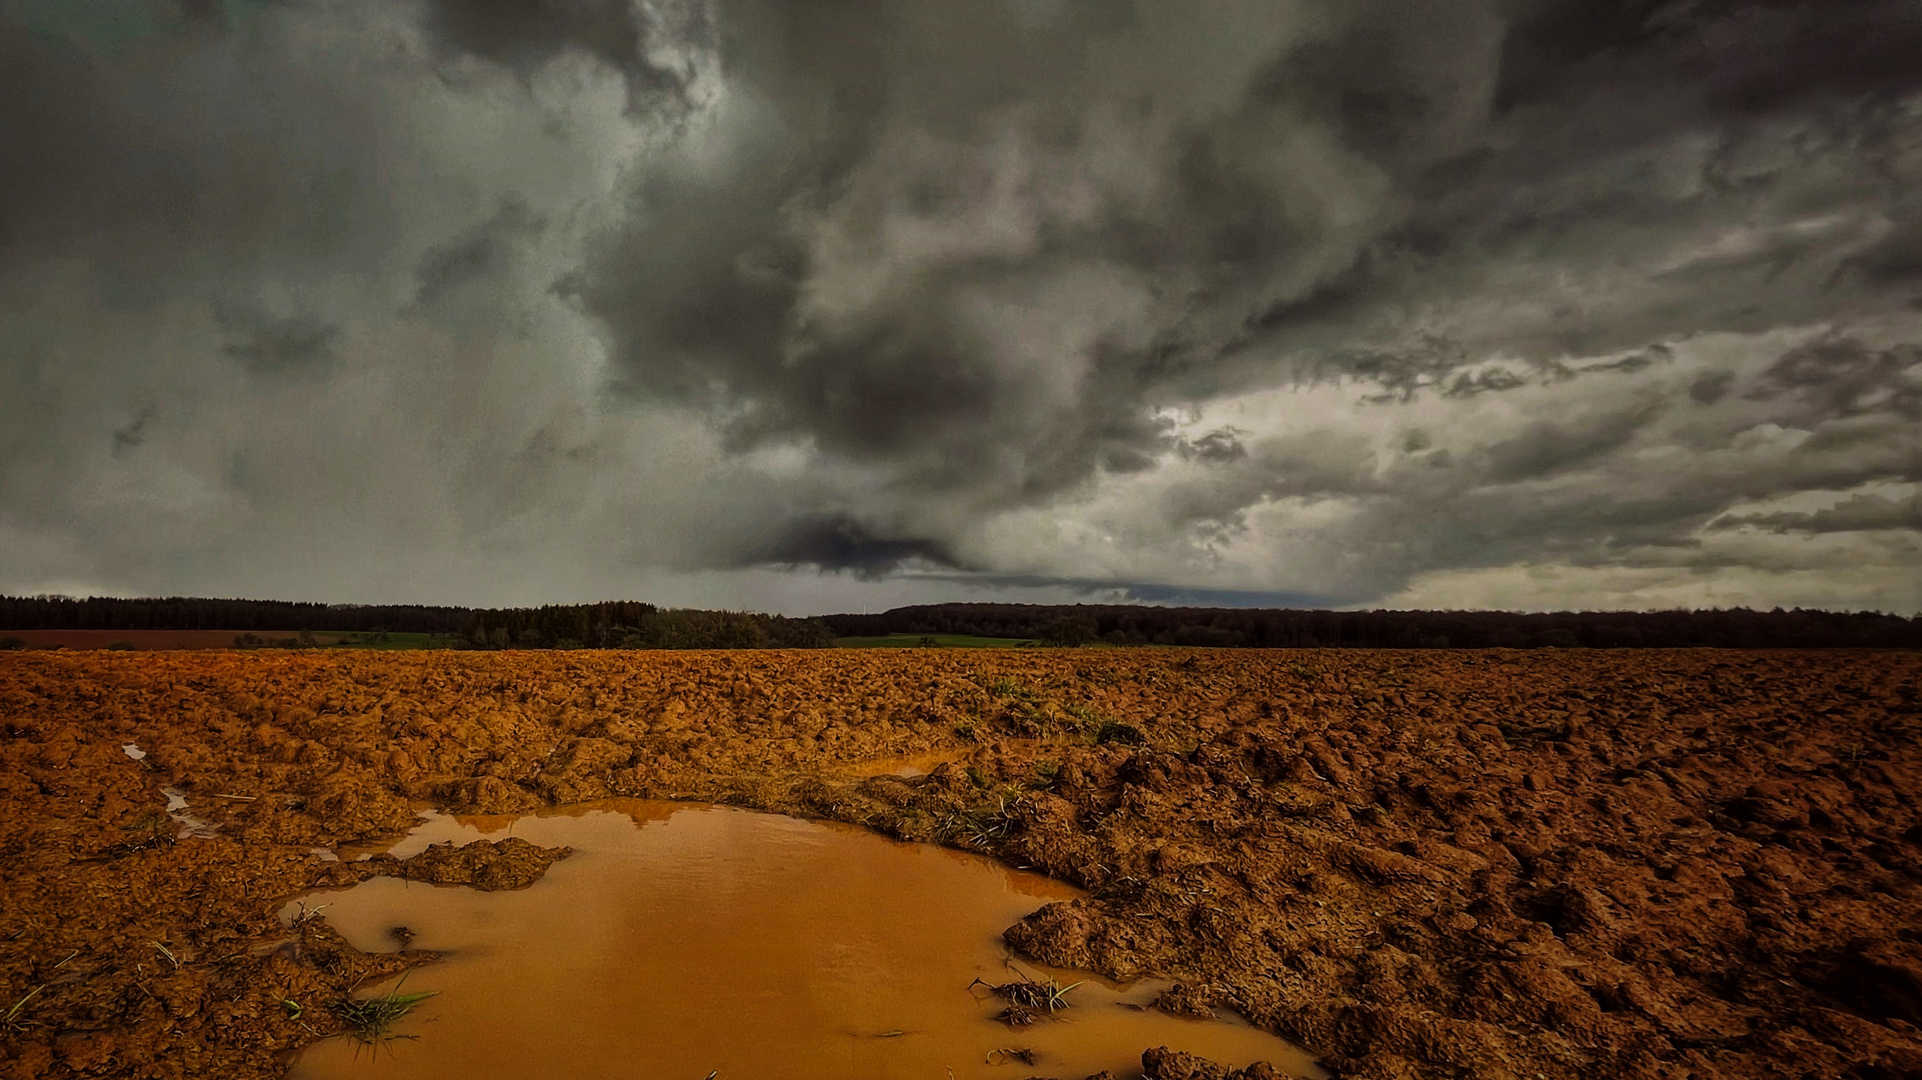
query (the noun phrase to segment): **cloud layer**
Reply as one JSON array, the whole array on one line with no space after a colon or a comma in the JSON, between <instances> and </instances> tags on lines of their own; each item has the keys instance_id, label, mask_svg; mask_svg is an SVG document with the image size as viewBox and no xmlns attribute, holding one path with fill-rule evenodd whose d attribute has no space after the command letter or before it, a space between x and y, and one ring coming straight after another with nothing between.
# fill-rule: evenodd
<instances>
[{"instance_id":1,"label":"cloud layer","mask_svg":"<svg viewBox=\"0 0 1922 1080\"><path fill-rule=\"evenodd\" d=\"M502 603L616 596L813 611L928 599L1225 596L1253 601L1577 607L1747 603L1922 609L1922 348L1922 16L1912 3L1217 0L1188 3L1034 0L460 0L64 5L0 0L0 136L37 152L0 161L0 587Z\"/></svg>"}]
</instances>

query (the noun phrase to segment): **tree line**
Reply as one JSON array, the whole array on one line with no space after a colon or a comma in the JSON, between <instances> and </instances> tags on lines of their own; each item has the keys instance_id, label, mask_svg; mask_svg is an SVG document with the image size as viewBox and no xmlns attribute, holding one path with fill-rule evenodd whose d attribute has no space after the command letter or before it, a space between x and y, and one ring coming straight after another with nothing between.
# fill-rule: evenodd
<instances>
[{"instance_id":1,"label":"tree line","mask_svg":"<svg viewBox=\"0 0 1922 1080\"><path fill-rule=\"evenodd\" d=\"M175 597L146 599L0 596L0 629L215 630L234 632L386 632L440 634L466 648L812 648L832 646L835 636L952 634L1035 640L1064 646L1085 643L1289 648L1688 647L1755 648L1922 647L1922 619L1870 612L1736 609L1650 612L1344 611L1095 605L945 604L904 607L873 615L841 614L802 619L749 612L673 609L633 601L500 609L411 605L337 605L299 602Z\"/></svg>"},{"instance_id":2,"label":"tree line","mask_svg":"<svg viewBox=\"0 0 1922 1080\"><path fill-rule=\"evenodd\" d=\"M379 631L454 634L463 631L472 612L468 608L413 605L350 605L284 601L177 597L136 599L99 597L34 596L30 597L0 596L0 629L292 631Z\"/></svg>"},{"instance_id":3,"label":"tree line","mask_svg":"<svg viewBox=\"0 0 1922 1080\"><path fill-rule=\"evenodd\" d=\"M301 602L175 597L146 599L0 596L0 630L214 630L235 632L238 642L263 632L296 632L309 641L314 632L424 633L442 635L466 648L812 648L832 646L833 632L819 621L748 612L662 608L643 601L496 609L410 605L335 605ZM271 638L258 644L283 644Z\"/></svg>"},{"instance_id":4,"label":"tree line","mask_svg":"<svg viewBox=\"0 0 1922 1080\"><path fill-rule=\"evenodd\" d=\"M833 646L833 632L821 622L752 612L691 609L663 609L647 603L611 602L585 605L550 605L537 608L475 610L462 632L463 640L472 648L563 648L684 649L715 648L820 648Z\"/></svg>"},{"instance_id":5,"label":"tree line","mask_svg":"<svg viewBox=\"0 0 1922 1080\"><path fill-rule=\"evenodd\" d=\"M904 607L873 615L842 614L820 617L839 636L963 634L1073 644L1096 641L1119 645L1167 645L1282 648L1695 647L1747 648L1922 647L1922 618L1800 609L1759 611L1743 608L1695 611L1522 613L1490 611L1344 611L1083 605L958 603Z\"/></svg>"}]
</instances>

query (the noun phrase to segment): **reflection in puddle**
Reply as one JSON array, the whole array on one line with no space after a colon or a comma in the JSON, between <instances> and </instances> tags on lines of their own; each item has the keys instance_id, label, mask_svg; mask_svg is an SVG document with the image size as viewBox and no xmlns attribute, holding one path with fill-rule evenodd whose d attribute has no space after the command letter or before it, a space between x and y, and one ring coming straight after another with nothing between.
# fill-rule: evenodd
<instances>
[{"instance_id":1,"label":"reflection in puddle","mask_svg":"<svg viewBox=\"0 0 1922 1080\"><path fill-rule=\"evenodd\" d=\"M329 903L328 920L363 951L392 950L394 927L408 927L415 947L448 954L409 978L408 988L439 990L400 1029L420 1040L392 1043L374 1061L347 1039L328 1040L304 1051L291 1074L300 1080L525 1077L701 1079L872 1080L1050 1075L1077 1078L1104 1069L1138 1077L1141 1050L1166 1044L1239 1067L1260 1059L1317 1076L1301 1051L1240 1021L1199 1022L1121 1007L1153 1000L1162 984L1115 987L1093 980L1072 991L1064 1019L1013 1029L989 1019L1003 1004L968 992L970 980L1009 981L1000 930L1048 901L1079 895L1069 886L952 850L895 842L855 828L729 809L615 799L526 817L455 818L435 813L392 851L403 858L433 842L511 836L577 850L526 891L489 893L381 878L305 901ZM1013 1047L1034 1049L1034 1065L999 1066ZM1067 983L1085 976L1022 965Z\"/></svg>"},{"instance_id":2,"label":"reflection in puddle","mask_svg":"<svg viewBox=\"0 0 1922 1080\"><path fill-rule=\"evenodd\" d=\"M167 798L166 812L180 827L176 838L184 838L192 836L212 836L217 830L219 826L211 826L204 820L187 812L188 803L183 792L173 787L162 787L161 791Z\"/></svg>"}]
</instances>

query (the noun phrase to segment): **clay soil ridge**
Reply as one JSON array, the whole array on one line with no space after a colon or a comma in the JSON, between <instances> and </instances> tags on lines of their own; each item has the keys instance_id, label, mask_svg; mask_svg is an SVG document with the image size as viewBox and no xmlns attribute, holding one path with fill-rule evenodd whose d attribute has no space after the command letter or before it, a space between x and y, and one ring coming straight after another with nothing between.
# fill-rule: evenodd
<instances>
[{"instance_id":1,"label":"clay soil ridge","mask_svg":"<svg viewBox=\"0 0 1922 1080\"><path fill-rule=\"evenodd\" d=\"M1900 1077L1922 1075L1922 713L1916 698L1922 658L1910 653L1077 651L900 650L787 653L0 653L0 1076L280 1076L297 1047L340 1029L326 1003L428 956L357 953L317 919L289 929L276 912L303 890L381 872L490 888L526 885L561 853L519 848L342 865L316 852L405 831L419 802L491 814L620 795L706 799L862 824L896 836L968 847L1083 885L1090 899L1049 906L1007 931L1010 944L1046 963L1179 980L1170 1008L1229 1007L1317 1052L1339 1077ZM862 762L947 752L956 758L923 777L863 776ZM175 838L160 787L179 788L213 835Z\"/></svg>"}]
</instances>

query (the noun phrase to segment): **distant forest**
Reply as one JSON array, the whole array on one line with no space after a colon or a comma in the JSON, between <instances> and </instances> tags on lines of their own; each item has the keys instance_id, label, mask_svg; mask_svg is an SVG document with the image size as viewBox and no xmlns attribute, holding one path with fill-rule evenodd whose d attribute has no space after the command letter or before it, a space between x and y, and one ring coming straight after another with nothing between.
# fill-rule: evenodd
<instances>
[{"instance_id":1,"label":"distant forest","mask_svg":"<svg viewBox=\"0 0 1922 1080\"><path fill-rule=\"evenodd\" d=\"M471 611L461 633L469 647L677 649L714 648L820 648L833 646L833 632L821 621L746 612L658 608L650 604L634 602L609 602L589 605L556 605L527 609L483 609Z\"/></svg>"},{"instance_id":2,"label":"distant forest","mask_svg":"<svg viewBox=\"0 0 1922 1080\"><path fill-rule=\"evenodd\" d=\"M744 612L667 609L636 601L505 609L403 605L333 605L314 603L194 598L134 599L0 596L0 630L171 630L357 632L429 633L448 636L458 648L810 648L832 646L833 633L823 622Z\"/></svg>"},{"instance_id":3,"label":"distant forest","mask_svg":"<svg viewBox=\"0 0 1922 1080\"><path fill-rule=\"evenodd\" d=\"M358 632L381 631L445 635L455 648L814 648L831 646L835 637L948 634L1021 639L1060 645L1102 642L1111 644L1305 648L1758 647L1922 647L1922 618L1815 610L1523 613L1442 611L1336 611L1080 605L950 604L904 607L873 615L842 614L803 619L756 613L663 608L636 601L505 609L392 605L355 605L192 598L137 599L0 596L0 630L177 630Z\"/></svg>"},{"instance_id":4,"label":"distant forest","mask_svg":"<svg viewBox=\"0 0 1922 1080\"><path fill-rule=\"evenodd\" d=\"M1119 645L1168 645L1277 648L1698 647L1753 648L1922 647L1922 620L1884 614L1741 609L1655 612L1586 612L1539 614L1449 611L1349 611L1152 607L1121 605L1042 605L960 603L896 608L877 615L836 615L820 617L839 636L958 634L1041 640L1065 645L1094 640Z\"/></svg>"}]
</instances>

